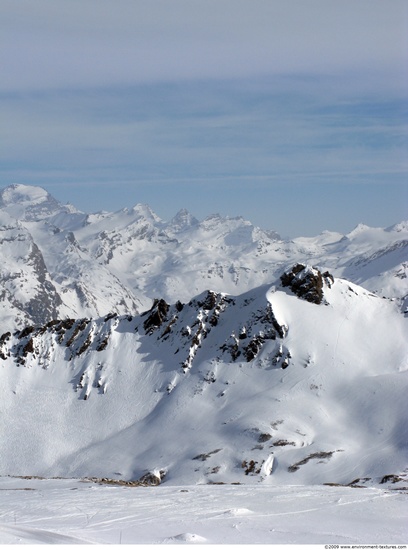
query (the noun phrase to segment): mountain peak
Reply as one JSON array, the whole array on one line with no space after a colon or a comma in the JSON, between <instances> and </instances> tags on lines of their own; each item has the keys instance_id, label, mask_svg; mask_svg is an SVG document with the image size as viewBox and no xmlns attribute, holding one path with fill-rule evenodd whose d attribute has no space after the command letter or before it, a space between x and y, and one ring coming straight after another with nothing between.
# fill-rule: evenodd
<instances>
[{"instance_id":1,"label":"mountain peak","mask_svg":"<svg viewBox=\"0 0 408 550\"><path fill-rule=\"evenodd\" d=\"M17 202L21 204L28 203L39 203L49 199L50 196L46 190L41 187L33 186L29 186L21 184L13 184L1 190L0 194L2 206L8 206Z\"/></svg>"},{"instance_id":2,"label":"mountain peak","mask_svg":"<svg viewBox=\"0 0 408 550\"><path fill-rule=\"evenodd\" d=\"M390 232L407 232L408 230L408 220L406 220L401 222L400 222L389 227L385 229L385 231Z\"/></svg>"},{"instance_id":3,"label":"mountain peak","mask_svg":"<svg viewBox=\"0 0 408 550\"><path fill-rule=\"evenodd\" d=\"M198 225L199 221L186 209L184 208L179 210L169 223L169 225L173 230L180 231L189 227Z\"/></svg>"},{"instance_id":4,"label":"mountain peak","mask_svg":"<svg viewBox=\"0 0 408 550\"><path fill-rule=\"evenodd\" d=\"M349 237L354 237L364 232L368 231L373 228L362 223L360 223L346 236Z\"/></svg>"},{"instance_id":5,"label":"mountain peak","mask_svg":"<svg viewBox=\"0 0 408 550\"><path fill-rule=\"evenodd\" d=\"M22 220L30 221L39 220L49 216L55 213L62 208L62 205L43 188L35 186L29 186L21 184L13 184L3 189L0 193L0 207L6 210L13 217Z\"/></svg>"},{"instance_id":6,"label":"mountain peak","mask_svg":"<svg viewBox=\"0 0 408 550\"><path fill-rule=\"evenodd\" d=\"M141 217L148 219L152 219L155 222L159 222L161 221L159 217L153 212L149 205L140 203L138 203L132 208L131 213L135 213Z\"/></svg>"},{"instance_id":7,"label":"mountain peak","mask_svg":"<svg viewBox=\"0 0 408 550\"><path fill-rule=\"evenodd\" d=\"M295 295L309 302L317 304L322 304L324 297L323 287L330 287L334 282L334 277L327 271L322 273L316 268L311 266L298 263L291 270L284 273L281 277L282 287L289 287Z\"/></svg>"}]
</instances>

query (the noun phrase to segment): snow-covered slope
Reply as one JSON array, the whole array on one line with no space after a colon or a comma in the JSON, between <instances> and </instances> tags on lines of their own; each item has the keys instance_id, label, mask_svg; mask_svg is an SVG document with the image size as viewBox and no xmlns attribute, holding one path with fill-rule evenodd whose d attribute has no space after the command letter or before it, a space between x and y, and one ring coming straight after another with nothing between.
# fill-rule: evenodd
<instances>
[{"instance_id":1,"label":"snow-covered slope","mask_svg":"<svg viewBox=\"0 0 408 550\"><path fill-rule=\"evenodd\" d=\"M0 237L1 259L0 284L0 317L5 326L23 326L28 322L40 323L47 318L52 318L58 314L62 302L45 264L43 255L30 234L24 226L6 213L0 210Z\"/></svg>"},{"instance_id":2,"label":"snow-covered slope","mask_svg":"<svg viewBox=\"0 0 408 550\"><path fill-rule=\"evenodd\" d=\"M382 296L400 299L402 303L402 309L407 312L408 300L408 222L403 222L385 229L373 228L360 225L341 241L348 253L338 263L342 276L364 286ZM343 247L338 246L340 253Z\"/></svg>"},{"instance_id":3,"label":"snow-covered slope","mask_svg":"<svg viewBox=\"0 0 408 550\"><path fill-rule=\"evenodd\" d=\"M318 483L361 484L403 482L408 458L407 408L408 364L407 320L400 314L396 304L375 295L354 284L308 266L297 265L270 284L233 296L207 290L185 304L156 300L149 311L137 316L111 314L97 319L67 319L4 334L0 340L1 429L0 475L105 476L110 478L139 479L148 474L151 483L163 478L168 484L231 483L313 484Z\"/></svg>"},{"instance_id":4,"label":"snow-covered slope","mask_svg":"<svg viewBox=\"0 0 408 550\"><path fill-rule=\"evenodd\" d=\"M15 327L21 327L24 321L37 323L65 317L102 316L112 312L132 315L151 306L152 300L159 296L170 302L185 300L210 288L218 292L238 294L274 280L285 269L297 262L309 263L331 271L334 275L346 278L380 295L396 300L403 309L407 308L408 224L402 223L386 229L359 226L347 235L325 232L314 238L300 238L289 241L282 240L275 232L260 229L242 218L224 218L215 214L200 222L185 210L181 210L171 221L165 223L144 204L114 212L84 213L69 205L62 205L41 188L15 184L2 190L0 197L0 253L5 267L0 276L3 299L0 317L0 328L7 331L11 319L15 319ZM49 295L50 305L32 308L30 304L43 302Z\"/></svg>"},{"instance_id":5,"label":"snow-covered slope","mask_svg":"<svg viewBox=\"0 0 408 550\"><path fill-rule=\"evenodd\" d=\"M73 207L61 205L41 188L18 185L13 185L3 190L0 196L0 250L2 262L2 269L0 275L0 287L2 294L0 321L0 327L21 327L28 323L44 323L55 318L90 315L96 316L103 315L110 311L121 313L136 312L141 304L130 290L112 273L104 266L95 261L80 244L71 230L85 223L86 215L76 211Z\"/></svg>"}]
</instances>

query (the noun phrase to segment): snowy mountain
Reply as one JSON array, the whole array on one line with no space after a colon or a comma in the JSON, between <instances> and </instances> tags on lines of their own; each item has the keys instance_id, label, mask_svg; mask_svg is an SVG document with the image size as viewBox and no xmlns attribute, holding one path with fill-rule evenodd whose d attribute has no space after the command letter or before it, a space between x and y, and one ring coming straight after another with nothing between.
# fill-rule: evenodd
<instances>
[{"instance_id":1,"label":"snowy mountain","mask_svg":"<svg viewBox=\"0 0 408 550\"><path fill-rule=\"evenodd\" d=\"M51 279L40 250L27 229L19 222L11 217L5 212L0 211L0 235L2 266L0 278L1 282L1 299L0 304L2 321L8 326L23 325L29 322L40 323L46 318L52 318L58 315L62 301Z\"/></svg>"},{"instance_id":2,"label":"snowy mountain","mask_svg":"<svg viewBox=\"0 0 408 550\"><path fill-rule=\"evenodd\" d=\"M338 483L353 486L381 483L402 487L407 477L407 374L408 366L407 319L400 312L407 308L408 224L404 222L386 229L359 226L347 235L325 232L314 238L281 239L276 232L261 230L242 218L224 218L215 214L200 222L184 209L166 223L145 204L115 212L83 213L68 205L61 205L43 189L15 184L0 192L0 248L3 265L0 274L0 377L2 396L0 456L0 475L86 476L169 484L226 483L255 483L290 484Z\"/></svg>"},{"instance_id":3,"label":"snowy mountain","mask_svg":"<svg viewBox=\"0 0 408 550\"><path fill-rule=\"evenodd\" d=\"M407 438L408 342L406 338L406 321L395 304L352 283L306 265L297 264L270 283L234 296L209 290L186 302L167 303L164 299L156 300L148 311L135 315L110 314L99 318L63 319L4 333L0 339L0 372L2 392L1 433L0 474L78 477L99 477L174 485L207 483L328 484L407 486ZM150 242L163 237L156 233Z\"/></svg>"},{"instance_id":4,"label":"snowy mountain","mask_svg":"<svg viewBox=\"0 0 408 550\"><path fill-rule=\"evenodd\" d=\"M154 299L160 297L169 302L186 301L209 288L217 292L239 294L275 280L283 271L298 262L311 264L352 281L381 296L396 300L403 310L407 309L408 223L404 222L386 229L359 226L347 235L325 232L316 237L282 240L276 232L260 229L242 218L224 218L215 214L200 222L184 209L168 222L164 222L145 204L111 213L105 212L90 214L80 212L70 205L62 205L41 188L16 184L3 189L0 194L0 251L4 267L0 274L1 309L0 314L0 331L24 327L25 323L42 324L56 318L99 317L115 311L120 315L134 314L150 307Z\"/></svg>"}]
</instances>

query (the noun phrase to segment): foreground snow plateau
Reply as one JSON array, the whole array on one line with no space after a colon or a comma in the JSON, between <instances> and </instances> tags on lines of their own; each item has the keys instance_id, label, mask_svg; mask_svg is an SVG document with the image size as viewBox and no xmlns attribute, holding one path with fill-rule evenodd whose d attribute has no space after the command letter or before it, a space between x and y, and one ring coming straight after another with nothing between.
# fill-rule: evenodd
<instances>
[{"instance_id":1,"label":"foreground snow plateau","mask_svg":"<svg viewBox=\"0 0 408 550\"><path fill-rule=\"evenodd\" d=\"M0 478L0 543L50 543L67 544L106 543L187 544L202 543L237 544L241 543L286 544L400 544L408 541L408 530L406 519L408 512L408 496L402 492L376 488L272 486L243 486L119 487L98 485L78 480L52 480Z\"/></svg>"}]
</instances>

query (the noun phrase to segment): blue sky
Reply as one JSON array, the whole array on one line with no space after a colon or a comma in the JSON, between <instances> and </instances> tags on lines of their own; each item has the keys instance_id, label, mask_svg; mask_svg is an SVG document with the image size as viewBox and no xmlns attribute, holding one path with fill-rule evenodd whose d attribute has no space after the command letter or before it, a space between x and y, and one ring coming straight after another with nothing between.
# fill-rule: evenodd
<instances>
[{"instance_id":1,"label":"blue sky","mask_svg":"<svg viewBox=\"0 0 408 550\"><path fill-rule=\"evenodd\" d=\"M70 202L84 211L115 210L141 202L148 203L158 215L167 220L184 206L200 219L210 214L241 215L264 228L273 229L285 236L314 235L325 229L347 232L360 222L376 226L388 226L408 217L408 100L408 4L403 0L308 0L246 0L37 0L3 1L0 6L0 63L3 68L0 84L0 186L16 182L42 186L63 202Z\"/></svg>"}]
</instances>

